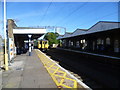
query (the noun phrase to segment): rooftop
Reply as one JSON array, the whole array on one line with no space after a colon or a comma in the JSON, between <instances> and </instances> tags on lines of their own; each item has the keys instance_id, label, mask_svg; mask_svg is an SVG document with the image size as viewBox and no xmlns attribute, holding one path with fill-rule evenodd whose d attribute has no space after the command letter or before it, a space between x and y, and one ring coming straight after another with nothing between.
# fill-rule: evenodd
<instances>
[{"instance_id":1,"label":"rooftop","mask_svg":"<svg viewBox=\"0 0 120 90\"><path fill-rule=\"evenodd\" d=\"M104 21L100 21L98 22L88 29L77 29L72 33L66 33L61 37L57 38L59 39L72 37L82 35L88 34L92 33L105 31L114 29L119 28L120 28L120 22L116 22Z\"/></svg>"}]
</instances>

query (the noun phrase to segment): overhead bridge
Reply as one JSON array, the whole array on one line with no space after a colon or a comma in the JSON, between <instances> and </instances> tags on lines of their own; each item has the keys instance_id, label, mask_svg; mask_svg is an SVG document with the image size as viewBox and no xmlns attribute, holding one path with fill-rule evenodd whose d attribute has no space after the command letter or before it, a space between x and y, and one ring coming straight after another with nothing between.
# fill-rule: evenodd
<instances>
[{"instance_id":1,"label":"overhead bridge","mask_svg":"<svg viewBox=\"0 0 120 90\"><path fill-rule=\"evenodd\" d=\"M31 40L36 39L37 39L46 33L46 29L34 28L27 28L29 29L25 28L27 29L13 29L13 35L14 35L16 47L18 42L21 47L23 47L23 45L21 46L20 44L23 43L24 43L25 40L29 40L28 34L29 35L31 35Z\"/></svg>"},{"instance_id":2,"label":"overhead bridge","mask_svg":"<svg viewBox=\"0 0 120 90\"><path fill-rule=\"evenodd\" d=\"M26 49L25 52L28 48L31 49L28 47L31 47L31 44L34 39L37 39L46 33L47 33L46 29L44 28L40 28L26 27L19 27L15 24L14 20L10 19L9 18L7 22L8 36L8 41L9 53L8 51L9 55L13 55L15 54L13 53L17 54L15 53L20 54L23 52L21 49ZM14 50L12 52L12 54L10 50ZM31 42L31 43L27 43L30 42ZM15 56L11 56L13 57ZM12 46L14 47L11 47Z\"/></svg>"}]
</instances>

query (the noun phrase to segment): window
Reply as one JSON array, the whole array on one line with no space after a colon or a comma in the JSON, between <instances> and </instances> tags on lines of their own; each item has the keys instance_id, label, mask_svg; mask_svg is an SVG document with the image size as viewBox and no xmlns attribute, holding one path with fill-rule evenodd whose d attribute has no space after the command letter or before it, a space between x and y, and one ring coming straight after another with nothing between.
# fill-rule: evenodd
<instances>
[{"instance_id":1,"label":"window","mask_svg":"<svg viewBox=\"0 0 120 90\"><path fill-rule=\"evenodd\" d=\"M80 43L82 43L82 40L80 40Z\"/></svg>"},{"instance_id":2,"label":"window","mask_svg":"<svg viewBox=\"0 0 120 90\"><path fill-rule=\"evenodd\" d=\"M69 47L71 45L71 41L69 39Z\"/></svg>"},{"instance_id":3,"label":"window","mask_svg":"<svg viewBox=\"0 0 120 90\"><path fill-rule=\"evenodd\" d=\"M104 44L104 40L102 40L101 42L102 46Z\"/></svg>"},{"instance_id":4,"label":"window","mask_svg":"<svg viewBox=\"0 0 120 90\"><path fill-rule=\"evenodd\" d=\"M82 42L85 43L85 39L83 39Z\"/></svg>"},{"instance_id":5,"label":"window","mask_svg":"<svg viewBox=\"0 0 120 90\"><path fill-rule=\"evenodd\" d=\"M85 43L85 39L79 41L82 43Z\"/></svg>"},{"instance_id":6,"label":"window","mask_svg":"<svg viewBox=\"0 0 120 90\"><path fill-rule=\"evenodd\" d=\"M77 47L79 47L79 41L77 41L76 44Z\"/></svg>"},{"instance_id":7,"label":"window","mask_svg":"<svg viewBox=\"0 0 120 90\"><path fill-rule=\"evenodd\" d=\"M71 42L71 46L73 46L73 42Z\"/></svg>"},{"instance_id":8,"label":"window","mask_svg":"<svg viewBox=\"0 0 120 90\"><path fill-rule=\"evenodd\" d=\"M95 50L95 41L93 41L93 50Z\"/></svg>"},{"instance_id":9,"label":"window","mask_svg":"<svg viewBox=\"0 0 120 90\"><path fill-rule=\"evenodd\" d=\"M97 44L102 44L102 41L99 37L97 40Z\"/></svg>"},{"instance_id":10,"label":"window","mask_svg":"<svg viewBox=\"0 0 120 90\"><path fill-rule=\"evenodd\" d=\"M109 45L110 45L110 38L106 38L106 44Z\"/></svg>"},{"instance_id":11,"label":"window","mask_svg":"<svg viewBox=\"0 0 120 90\"><path fill-rule=\"evenodd\" d=\"M47 41L44 43L47 44Z\"/></svg>"},{"instance_id":12,"label":"window","mask_svg":"<svg viewBox=\"0 0 120 90\"><path fill-rule=\"evenodd\" d=\"M116 40L114 42L114 52L119 52L119 42L120 41Z\"/></svg>"}]
</instances>

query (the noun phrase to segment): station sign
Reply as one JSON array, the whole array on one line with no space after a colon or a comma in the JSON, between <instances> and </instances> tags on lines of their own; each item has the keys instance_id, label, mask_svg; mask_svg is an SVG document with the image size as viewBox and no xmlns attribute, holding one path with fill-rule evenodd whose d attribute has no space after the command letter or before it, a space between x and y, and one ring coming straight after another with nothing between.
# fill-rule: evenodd
<instances>
[{"instance_id":1,"label":"station sign","mask_svg":"<svg viewBox=\"0 0 120 90\"><path fill-rule=\"evenodd\" d=\"M14 46L13 39L11 38L9 38L9 46L8 44L9 48L9 60L11 61L13 59L14 55Z\"/></svg>"}]
</instances>

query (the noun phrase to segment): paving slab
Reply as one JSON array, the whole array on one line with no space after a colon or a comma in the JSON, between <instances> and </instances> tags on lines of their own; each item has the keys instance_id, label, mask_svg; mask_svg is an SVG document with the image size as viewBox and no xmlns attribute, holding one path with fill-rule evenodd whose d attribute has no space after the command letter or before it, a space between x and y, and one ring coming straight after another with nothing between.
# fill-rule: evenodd
<instances>
[{"instance_id":1,"label":"paving slab","mask_svg":"<svg viewBox=\"0 0 120 90\"><path fill-rule=\"evenodd\" d=\"M14 59L14 63L10 64L12 65L8 67L11 69L8 71L4 71L2 74L3 81L2 82L2 88L57 88L56 84L54 82L50 76L40 60L37 55L35 51L33 49L32 54L32 56L28 56L28 53L20 55L19 55Z\"/></svg>"}]
</instances>

